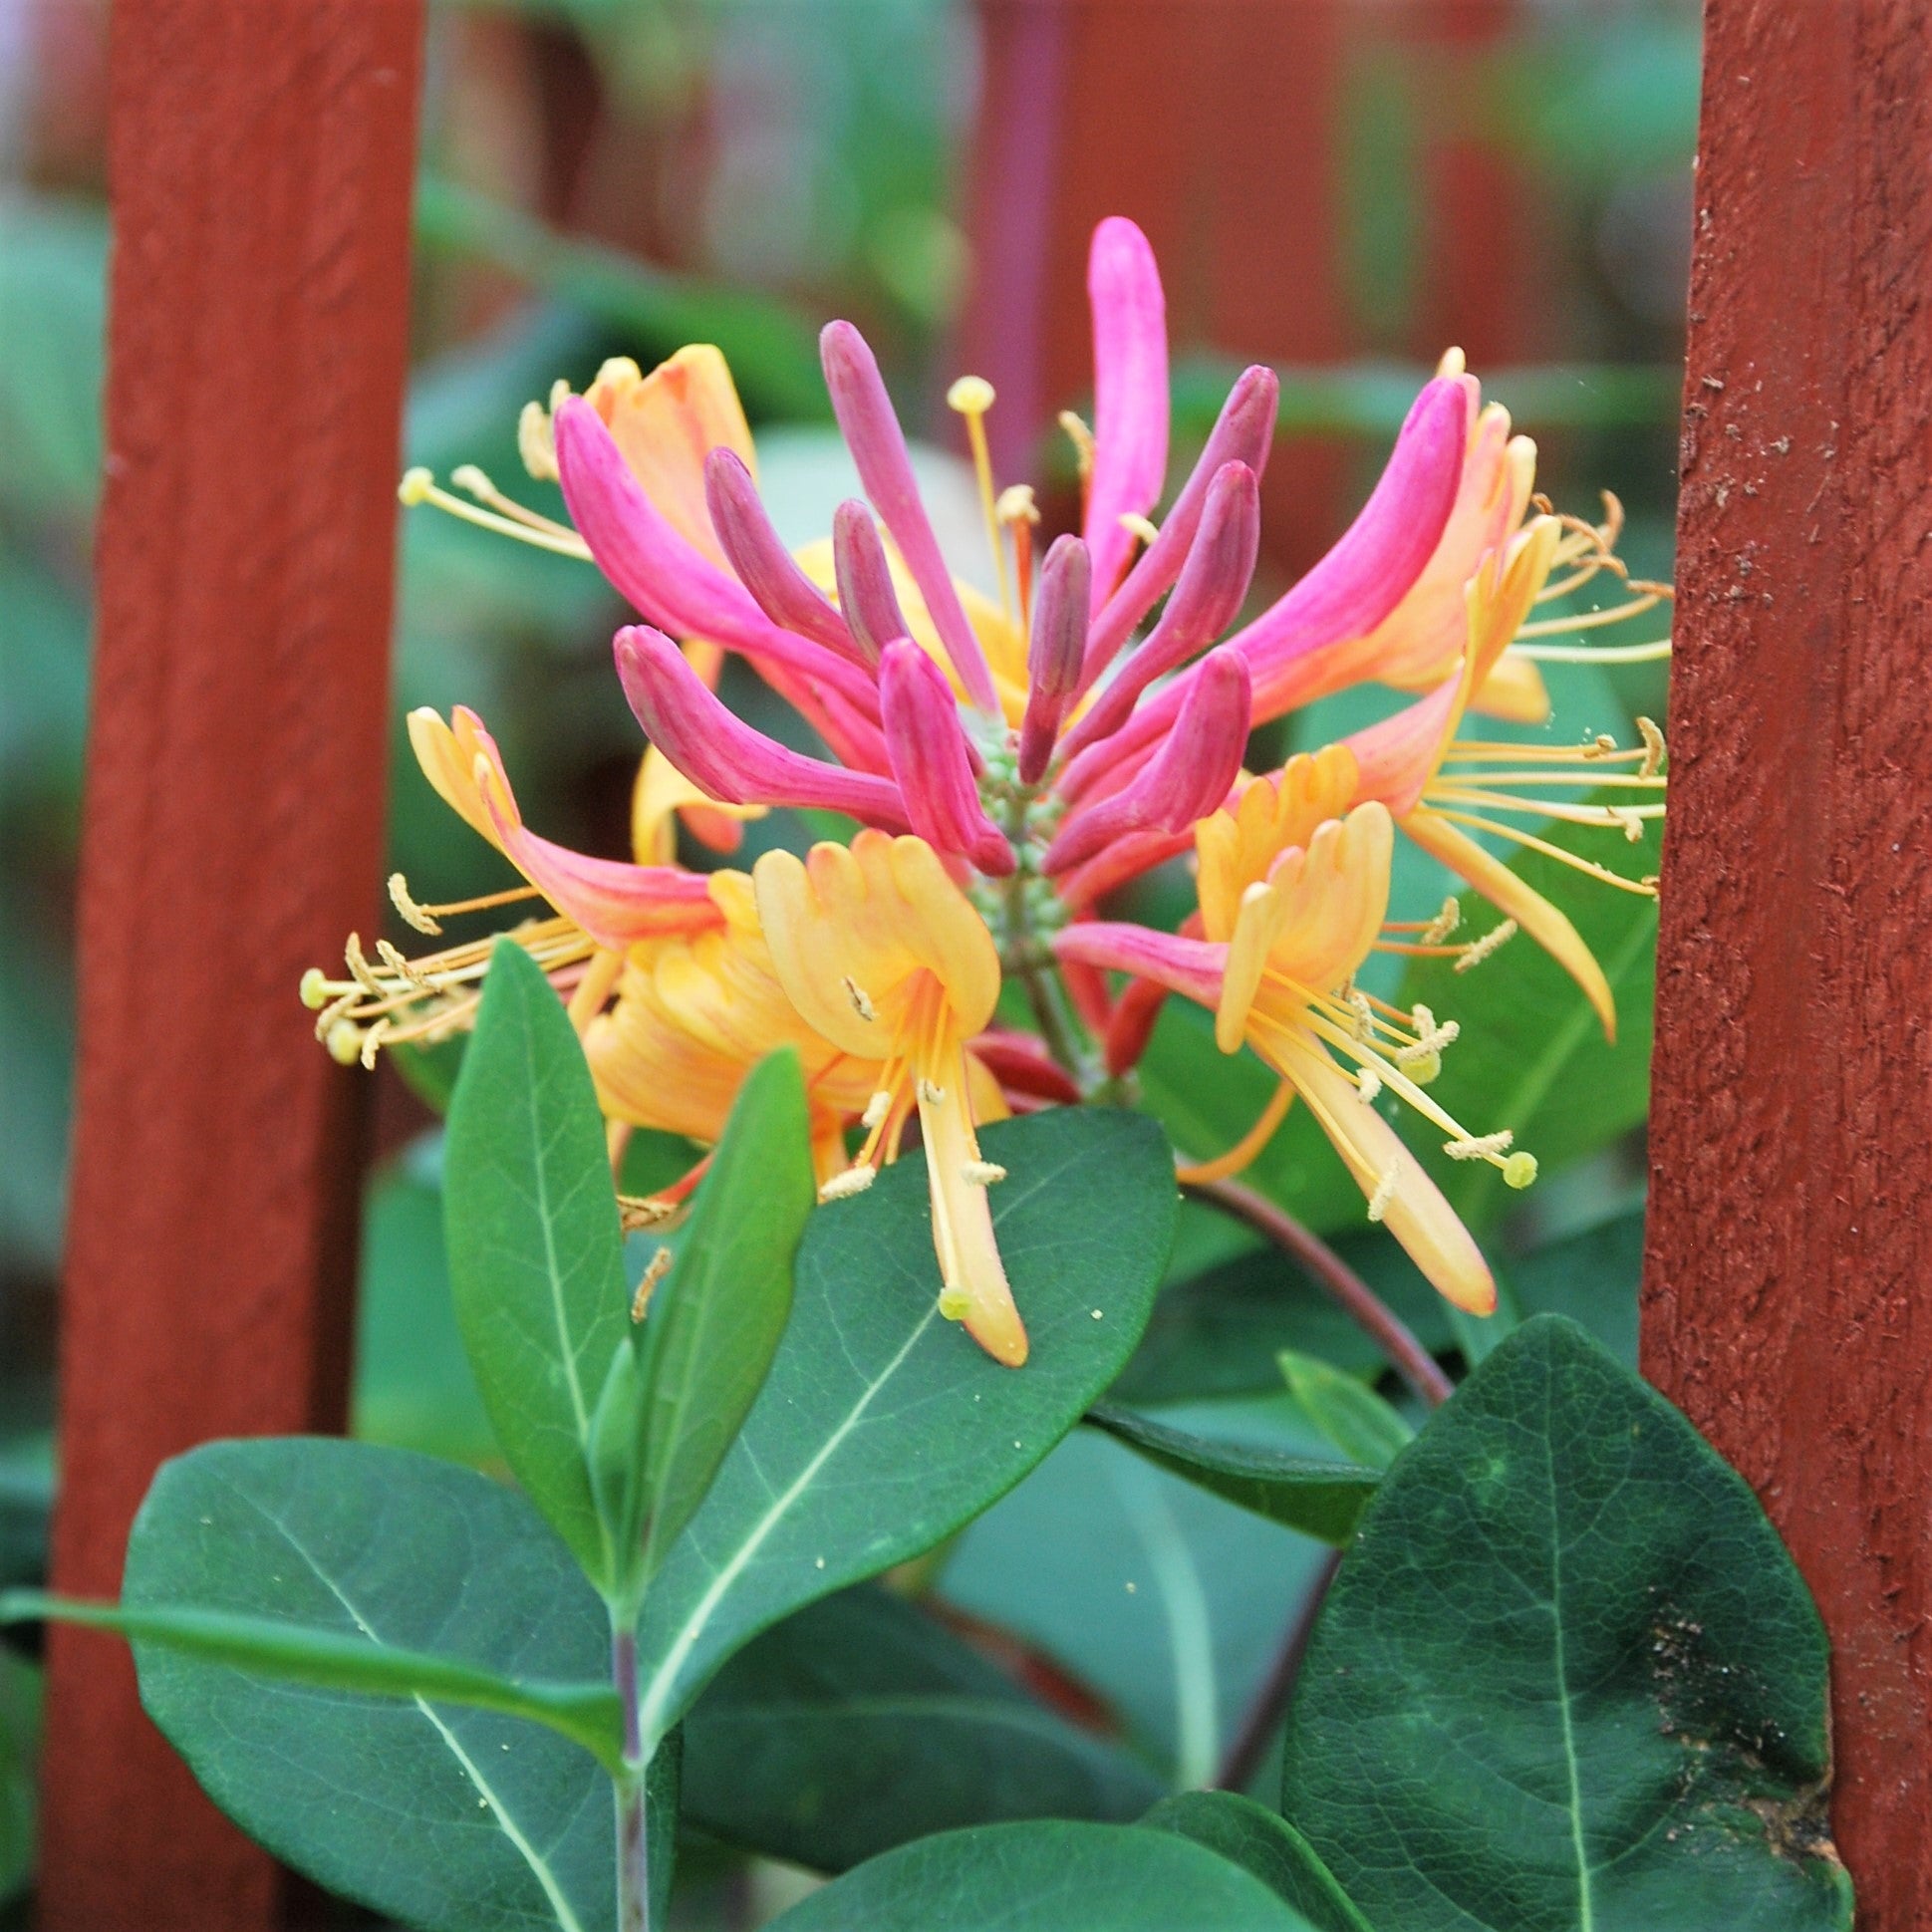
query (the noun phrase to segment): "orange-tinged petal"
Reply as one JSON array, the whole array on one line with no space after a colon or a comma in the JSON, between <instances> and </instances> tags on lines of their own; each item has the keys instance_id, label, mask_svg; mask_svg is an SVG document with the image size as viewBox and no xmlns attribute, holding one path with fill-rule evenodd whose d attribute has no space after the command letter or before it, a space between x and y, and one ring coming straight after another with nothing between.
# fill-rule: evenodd
<instances>
[{"instance_id":1,"label":"orange-tinged petal","mask_svg":"<svg viewBox=\"0 0 1932 1932\"><path fill-rule=\"evenodd\" d=\"M1284 854L1271 871L1269 885L1281 900L1281 919L1268 964L1275 972L1312 991L1328 991L1347 979L1366 957L1386 917L1393 849L1393 822L1385 806L1370 800L1349 813L1345 820L1329 820L1316 830L1306 850Z\"/></svg>"},{"instance_id":2,"label":"orange-tinged petal","mask_svg":"<svg viewBox=\"0 0 1932 1932\"><path fill-rule=\"evenodd\" d=\"M767 808L761 805L734 805L715 802L688 779L654 745L648 747L641 761L632 794L631 832L634 857L639 865L668 865L676 862L676 818L682 816L696 836L712 850L734 850L744 821L765 817Z\"/></svg>"},{"instance_id":3,"label":"orange-tinged petal","mask_svg":"<svg viewBox=\"0 0 1932 1932\"><path fill-rule=\"evenodd\" d=\"M1557 961L1581 988L1602 1023L1606 1038L1614 1043L1616 1032L1614 998L1602 969L1568 918L1512 870L1457 827L1424 808L1404 815L1401 826L1414 842L1440 860L1510 918Z\"/></svg>"},{"instance_id":4,"label":"orange-tinged petal","mask_svg":"<svg viewBox=\"0 0 1932 1932\"><path fill-rule=\"evenodd\" d=\"M957 1045L923 1070L918 1099L933 1215L935 1243L942 1274L941 1313L964 1322L969 1334L996 1360L1009 1367L1022 1366L1028 1355L1027 1335L1012 1296L993 1232L986 1172L981 1164L965 1093L966 1066Z\"/></svg>"},{"instance_id":5,"label":"orange-tinged petal","mask_svg":"<svg viewBox=\"0 0 1932 1932\"><path fill-rule=\"evenodd\" d=\"M501 762L494 743L474 713L462 706L454 707L449 724L432 708L419 708L409 713L407 723L411 743L423 774L444 802L487 841L501 849L501 843L474 775L477 756L484 755L500 774ZM503 793L509 798L507 781Z\"/></svg>"},{"instance_id":6,"label":"orange-tinged petal","mask_svg":"<svg viewBox=\"0 0 1932 1932\"><path fill-rule=\"evenodd\" d=\"M1474 692L1469 709L1508 721L1532 725L1547 722L1551 710L1547 687L1537 664L1516 650L1506 650Z\"/></svg>"},{"instance_id":7,"label":"orange-tinged petal","mask_svg":"<svg viewBox=\"0 0 1932 1932\"><path fill-rule=\"evenodd\" d=\"M1476 1242L1443 1196L1389 1124L1362 1097L1353 1080L1318 1045L1297 1029L1270 1027L1254 1041L1258 1052L1295 1085L1369 1201L1382 1204L1381 1219L1437 1290L1456 1306L1476 1315L1489 1315L1496 1307L1495 1279Z\"/></svg>"},{"instance_id":8,"label":"orange-tinged petal","mask_svg":"<svg viewBox=\"0 0 1932 1932\"><path fill-rule=\"evenodd\" d=\"M713 447L731 448L755 474L755 457L750 432L724 357L712 345L691 345L682 349L646 377L627 359L607 363L585 397L604 420L625 461L661 513L686 540L719 565L726 562L711 527L704 487L704 459Z\"/></svg>"},{"instance_id":9,"label":"orange-tinged petal","mask_svg":"<svg viewBox=\"0 0 1932 1932\"><path fill-rule=\"evenodd\" d=\"M762 855L753 870L758 908L780 981L809 1024L854 1052L883 1059L923 974L938 982L963 1034L982 1029L998 997L998 956L984 923L924 840L868 830L856 835L850 846L815 844L803 862L781 851Z\"/></svg>"},{"instance_id":10,"label":"orange-tinged petal","mask_svg":"<svg viewBox=\"0 0 1932 1932\"><path fill-rule=\"evenodd\" d=\"M1234 808L1220 811L1201 821L1196 834L1203 933L1212 940L1226 941L1232 933L1241 899L1247 886L1265 879L1276 856L1290 847L1307 845L1322 822L1341 817L1358 794L1359 769L1348 745L1336 743L1311 754L1296 754L1276 773L1256 779L1243 788Z\"/></svg>"},{"instance_id":11,"label":"orange-tinged petal","mask_svg":"<svg viewBox=\"0 0 1932 1932\"><path fill-rule=\"evenodd\" d=\"M1244 1041L1246 1026L1273 950L1281 934L1286 912L1283 895L1270 885L1257 882L1243 893L1228 949L1216 1018L1216 1041L1222 1053L1235 1053ZM1299 854L1283 855L1292 860Z\"/></svg>"}]
</instances>

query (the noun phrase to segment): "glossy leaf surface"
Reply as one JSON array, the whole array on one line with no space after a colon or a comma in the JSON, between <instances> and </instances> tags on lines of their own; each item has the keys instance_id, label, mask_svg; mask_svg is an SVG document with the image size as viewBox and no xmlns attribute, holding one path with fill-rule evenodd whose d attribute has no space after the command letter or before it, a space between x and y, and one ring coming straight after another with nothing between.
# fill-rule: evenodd
<instances>
[{"instance_id":1,"label":"glossy leaf surface","mask_svg":"<svg viewBox=\"0 0 1932 1932\"><path fill-rule=\"evenodd\" d=\"M909 1159L887 1170L868 1192L815 1213L798 1257L792 1318L764 1386L712 1489L652 1586L642 1631L646 1738L672 1723L722 1659L784 1613L930 1547L1013 1486L1058 1442L1114 1374L1139 1337L1166 1258L1175 1205L1169 1152L1155 1124L1121 1112L1063 1109L997 1125L981 1136L986 1157L1010 1173L993 1191L994 1226L1032 1349L1022 1370L999 1367L940 1313L924 1163Z\"/></svg>"},{"instance_id":2,"label":"glossy leaf surface","mask_svg":"<svg viewBox=\"0 0 1932 1932\"><path fill-rule=\"evenodd\" d=\"M1284 1812L1307 1836L1369 1921L1386 1932L1840 1932L1849 1924L1849 1887L1826 1836L1825 1635L1794 1568L1749 1490L1673 1409L1564 1319L1539 1316L1503 1343L1391 1469L1328 1598L1301 1673L1284 1746Z\"/></svg>"}]
</instances>

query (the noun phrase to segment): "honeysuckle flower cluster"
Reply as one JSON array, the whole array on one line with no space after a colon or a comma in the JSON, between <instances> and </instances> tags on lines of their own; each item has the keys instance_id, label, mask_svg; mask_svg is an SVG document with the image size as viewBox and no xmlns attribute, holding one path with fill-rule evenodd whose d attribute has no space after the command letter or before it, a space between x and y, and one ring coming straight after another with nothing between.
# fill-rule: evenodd
<instances>
[{"instance_id":1,"label":"honeysuckle flower cluster","mask_svg":"<svg viewBox=\"0 0 1932 1932\"><path fill-rule=\"evenodd\" d=\"M1374 1102L1387 1092L1421 1115L1455 1158L1490 1162L1519 1188L1536 1166L1507 1130L1458 1122L1425 1091L1458 1024L1370 997L1355 975L1376 949L1481 960L1518 929L1562 963L1611 1032L1615 1013L1606 977L1567 918L1479 842L1479 831L1561 858L1622 891L1655 889L1563 851L1514 820L1569 819L1639 834L1662 809L1662 738L1643 720L1640 746L1493 743L1459 736L1469 711L1536 723L1548 705L1536 640L1579 624L1533 611L1607 571L1629 595L1583 628L1650 610L1669 592L1627 579L1615 531L1552 514L1533 494L1534 449L1451 352L1411 408L1382 477L1348 532L1294 587L1245 623L1278 384L1265 367L1243 371L1164 515L1170 432L1164 295L1146 238L1116 217L1093 236L1094 423L1064 416L1081 476L1081 526L1039 550L1033 492L995 486L983 427L991 387L967 376L949 392L974 453L997 597L964 584L943 552L874 355L850 322L821 336L824 380L865 494L838 506L828 537L793 554L759 497L755 447L722 357L698 345L651 372L612 362L582 397L561 386L520 423L525 466L560 484L570 523L541 517L468 468L451 494L414 470L402 494L596 564L642 619L615 635L616 673L645 734L629 863L576 855L525 828L495 745L472 712L410 717L415 755L441 797L520 871L526 886L459 906L423 907L392 881L403 917L431 935L446 915L535 897L552 910L514 930L570 1005L618 1151L635 1126L715 1142L744 1074L781 1043L803 1057L823 1198L863 1190L919 1122L946 1312L1004 1364L1024 1362L1027 1337L1001 1262L975 1129L1010 1112L1125 1092L1162 1000L1174 992L1212 1009L1220 1051L1250 1049L1281 1078L1274 1100L1240 1144L1183 1175L1226 1177L1251 1159L1298 1096L1339 1151L1368 1203L1448 1299L1486 1313L1496 1289L1478 1246ZM482 943L412 960L385 942L372 962L352 937L345 979L311 972L302 990L333 1053L369 1063L386 1043L444 1038L470 1022L489 951ZM1252 727L1363 680L1413 695L1386 721L1259 774L1242 766ZM1388 924L1390 865L1398 832L1437 857L1504 915L1480 937L1455 940L1456 901L1436 921ZM858 823L854 836L703 873L678 863L676 829L728 856L747 817L781 805L835 811ZM735 716L715 692L722 655L738 654L805 718L830 756L796 751ZM1175 934L1102 917L1117 888L1192 854L1199 908ZM636 1225L676 1212L703 1165L628 1214ZM1007 979L1023 990L1030 1028L995 1018ZM1584 782L1628 803L1550 802Z\"/></svg>"}]
</instances>

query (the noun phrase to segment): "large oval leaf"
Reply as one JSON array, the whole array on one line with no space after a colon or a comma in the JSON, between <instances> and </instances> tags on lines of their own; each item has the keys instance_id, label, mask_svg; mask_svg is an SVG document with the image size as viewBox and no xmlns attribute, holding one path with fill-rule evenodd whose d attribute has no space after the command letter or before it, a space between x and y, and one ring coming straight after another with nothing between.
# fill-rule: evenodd
<instances>
[{"instance_id":1,"label":"large oval leaf","mask_svg":"<svg viewBox=\"0 0 1932 1932\"><path fill-rule=\"evenodd\" d=\"M1568 1321L1544 1315L1528 1322L1498 1348L1385 1476L1329 1596L1302 1671L1284 1748L1284 1812L1303 1830L1371 1923L1392 1932L1825 1932L1849 1926L1850 1889L1826 1834L1825 1636L1799 1577L1749 1490L1674 1410Z\"/></svg>"},{"instance_id":2,"label":"large oval leaf","mask_svg":"<svg viewBox=\"0 0 1932 1932\"><path fill-rule=\"evenodd\" d=\"M925 1838L873 1860L811 1896L773 1922L772 1932L1312 1932L1307 1920L1249 1872L1179 1833L1136 1826L1057 1821L985 1826Z\"/></svg>"},{"instance_id":3,"label":"large oval leaf","mask_svg":"<svg viewBox=\"0 0 1932 1932\"><path fill-rule=\"evenodd\" d=\"M912 1839L956 1826L1045 1816L1131 1821L1161 1795L1163 1788L1146 1766L1046 1709L929 1614L878 1587L860 1586L806 1608L763 1634L727 1663L686 1721L686 1797L690 1819L724 1839L819 1869L837 1871Z\"/></svg>"},{"instance_id":4,"label":"large oval leaf","mask_svg":"<svg viewBox=\"0 0 1932 1932\"><path fill-rule=\"evenodd\" d=\"M574 1028L540 967L523 948L504 938L492 952L482 1002L449 1113L444 1170L445 1229L452 1295L469 1360L504 1457L520 1482L601 1588L612 1584L615 1551L593 1495L591 1420L614 1353L630 1327L618 1213L596 1094Z\"/></svg>"},{"instance_id":5,"label":"large oval leaf","mask_svg":"<svg viewBox=\"0 0 1932 1932\"><path fill-rule=\"evenodd\" d=\"M278 1856L332 1888L430 1932L607 1932L614 1922L614 1824L610 1782L593 1758L552 1732L494 1713L292 1684L138 1642L142 1702L217 1803ZM249 1615L453 1658L514 1677L590 1681L609 1677L609 1627L603 1607L561 1542L521 1497L472 1472L410 1453L339 1441L294 1439L211 1443L162 1467L131 1533L124 1596L133 1608L191 1607Z\"/></svg>"},{"instance_id":6,"label":"large oval leaf","mask_svg":"<svg viewBox=\"0 0 1932 1932\"><path fill-rule=\"evenodd\" d=\"M1167 1256L1175 1206L1171 1158L1155 1123L1113 1110L1065 1109L997 1125L983 1135L985 1153L1011 1176L994 1190L994 1227L1032 1346L1024 1368L1000 1368L937 1310L939 1283L923 1163L914 1158L889 1169L867 1193L814 1214L798 1257L792 1318L762 1391L707 1497L651 1587L641 1635L646 1740L671 1725L725 1656L786 1612L928 1548L1007 1491L1059 1441L1120 1367L1141 1333Z\"/></svg>"}]
</instances>

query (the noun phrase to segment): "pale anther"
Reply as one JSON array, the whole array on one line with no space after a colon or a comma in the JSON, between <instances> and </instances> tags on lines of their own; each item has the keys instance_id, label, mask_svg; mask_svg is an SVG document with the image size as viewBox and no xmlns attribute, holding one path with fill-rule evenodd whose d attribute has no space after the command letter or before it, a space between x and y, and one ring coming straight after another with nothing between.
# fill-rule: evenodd
<instances>
[{"instance_id":1,"label":"pale anther","mask_svg":"<svg viewBox=\"0 0 1932 1932\"><path fill-rule=\"evenodd\" d=\"M398 493L400 501L407 506L415 507L426 501L433 487L433 472L426 467L414 466L406 471L399 484Z\"/></svg>"},{"instance_id":2,"label":"pale anther","mask_svg":"<svg viewBox=\"0 0 1932 1932\"><path fill-rule=\"evenodd\" d=\"M388 887L390 898L398 913L413 929L427 936L437 936L443 931L439 924L409 892L405 875L399 871L389 876Z\"/></svg>"},{"instance_id":3,"label":"pale anther","mask_svg":"<svg viewBox=\"0 0 1932 1932\"><path fill-rule=\"evenodd\" d=\"M1645 754L1637 775L1646 778L1656 775L1662 765L1666 752L1666 743L1663 732L1651 718L1639 715L1634 721L1643 741Z\"/></svg>"},{"instance_id":4,"label":"pale anther","mask_svg":"<svg viewBox=\"0 0 1932 1932\"><path fill-rule=\"evenodd\" d=\"M1083 484L1090 478L1094 464L1095 448L1093 432L1082 418L1072 411L1061 411L1057 417L1058 424L1074 445L1078 475Z\"/></svg>"},{"instance_id":5,"label":"pale anther","mask_svg":"<svg viewBox=\"0 0 1932 1932\"><path fill-rule=\"evenodd\" d=\"M1393 1204L1399 1181L1399 1168L1392 1167L1378 1182L1375 1192L1368 1203L1367 1218L1372 1223L1379 1223L1383 1221L1389 1208Z\"/></svg>"},{"instance_id":6,"label":"pale anther","mask_svg":"<svg viewBox=\"0 0 1932 1932\"><path fill-rule=\"evenodd\" d=\"M1470 1137L1446 1143L1443 1150L1451 1159L1461 1161L1485 1159L1501 1156L1508 1152L1514 1141L1513 1131L1506 1129L1489 1135Z\"/></svg>"},{"instance_id":7,"label":"pale anther","mask_svg":"<svg viewBox=\"0 0 1932 1932\"><path fill-rule=\"evenodd\" d=\"M1440 911L1418 937L1421 945L1437 945L1442 943L1459 929L1462 919L1462 908L1459 900L1453 896L1446 898Z\"/></svg>"},{"instance_id":8,"label":"pale anther","mask_svg":"<svg viewBox=\"0 0 1932 1932\"><path fill-rule=\"evenodd\" d=\"M669 1246L660 1245L654 1251L641 1277L630 1306L630 1316L633 1323L641 1322L645 1317L652 1295L670 1270L675 1255Z\"/></svg>"},{"instance_id":9,"label":"pale anther","mask_svg":"<svg viewBox=\"0 0 1932 1932\"><path fill-rule=\"evenodd\" d=\"M995 502L995 517L1003 526L1023 522L1036 525L1042 520L1037 508L1033 488L1026 484L1013 484L1001 491Z\"/></svg>"},{"instance_id":10,"label":"pale anther","mask_svg":"<svg viewBox=\"0 0 1932 1932\"><path fill-rule=\"evenodd\" d=\"M517 428L518 451L527 473L536 481L556 481L559 475L552 417L542 405L534 401L525 404L520 414Z\"/></svg>"},{"instance_id":11,"label":"pale anther","mask_svg":"<svg viewBox=\"0 0 1932 1932\"><path fill-rule=\"evenodd\" d=\"M1470 944L1455 961L1453 969L1459 973L1472 969L1490 957L1518 932L1518 922L1509 918L1478 940Z\"/></svg>"},{"instance_id":12,"label":"pale anther","mask_svg":"<svg viewBox=\"0 0 1932 1932\"><path fill-rule=\"evenodd\" d=\"M1357 1084L1361 1099L1366 1104L1374 1103L1382 1091L1382 1077L1372 1066L1364 1065L1357 1070Z\"/></svg>"},{"instance_id":13,"label":"pale anther","mask_svg":"<svg viewBox=\"0 0 1932 1932\"><path fill-rule=\"evenodd\" d=\"M869 1189L876 1177L877 1168L869 1163L859 1163L841 1173L822 1185L818 1191L818 1198L821 1203L827 1203L855 1196Z\"/></svg>"},{"instance_id":14,"label":"pale anther","mask_svg":"<svg viewBox=\"0 0 1932 1932\"><path fill-rule=\"evenodd\" d=\"M1159 535L1158 527L1146 516L1133 512L1121 512L1117 520L1120 527L1140 539L1142 543L1151 545Z\"/></svg>"},{"instance_id":15,"label":"pale anther","mask_svg":"<svg viewBox=\"0 0 1932 1932\"><path fill-rule=\"evenodd\" d=\"M851 975L843 975L841 981L856 1014L864 1021L871 1022L877 1019L876 1007L864 989Z\"/></svg>"},{"instance_id":16,"label":"pale anther","mask_svg":"<svg viewBox=\"0 0 1932 1932\"><path fill-rule=\"evenodd\" d=\"M986 379L975 375L963 375L952 384L947 393L947 401L950 408L961 414L982 414L992 407L995 399L994 389Z\"/></svg>"},{"instance_id":17,"label":"pale anther","mask_svg":"<svg viewBox=\"0 0 1932 1932\"><path fill-rule=\"evenodd\" d=\"M1007 1170L999 1165L981 1160L969 1160L962 1165L962 1176L972 1186L987 1187L1007 1179Z\"/></svg>"},{"instance_id":18,"label":"pale anther","mask_svg":"<svg viewBox=\"0 0 1932 1932\"><path fill-rule=\"evenodd\" d=\"M868 1131L877 1129L886 1119L891 1107L893 1097L890 1091L882 1089L874 1092L870 1098L861 1118L862 1124Z\"/></svg>"},{"instance_id":19,"label":"pale anther","mask_svg":"<svg viewBox=\"0 0 1932 1932\"><path fill-rule=\"evenodd\" d=\"M922 1077L917 1084L917 1091L920 1102L929 1106L939 1106L944 1104L948 1091L942 1086L926 1078Z\"/></svg>"}]
</instances>

